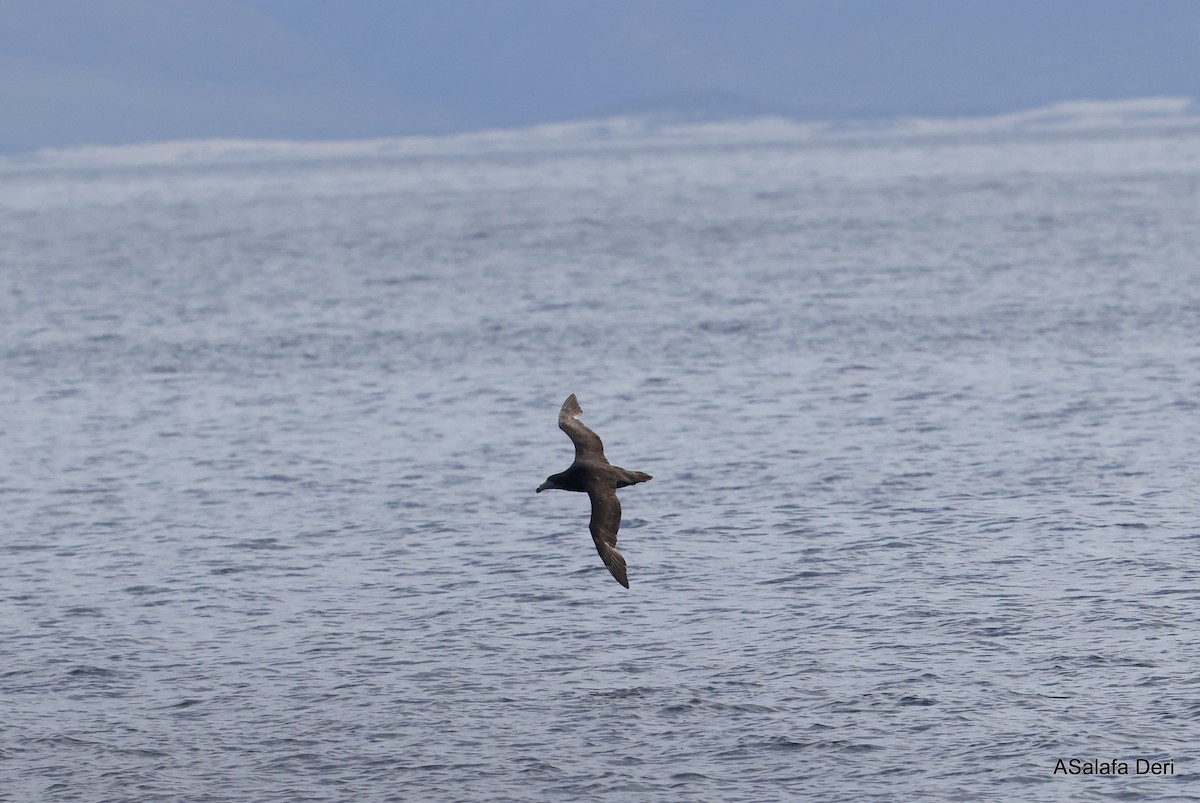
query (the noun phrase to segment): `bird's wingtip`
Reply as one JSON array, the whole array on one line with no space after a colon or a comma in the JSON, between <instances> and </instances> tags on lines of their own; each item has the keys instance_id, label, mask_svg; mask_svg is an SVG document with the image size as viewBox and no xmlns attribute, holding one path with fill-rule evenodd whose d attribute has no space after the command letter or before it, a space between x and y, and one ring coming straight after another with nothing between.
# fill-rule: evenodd
<instances>
[{"instance_id":1,"label":"bird's wingtip","mask_svg":"<svg viewBox=\"0 0 1200 803\"><path fill-rule=\"evenodd\" d=\"M626 562L623 556L616 548L609 545L604 545L607 547L600 552L604 563L614 578L624 587L628 589L630 587L627 575L627 571Z\"/></svg>"},{"instance_id":2,"label":"bird's wingtip","mask_svg":"<svg viewBox=\"0 0 1200 803\"><path fill-rule=\"evenodd\" d=\"M576 418L582 417L582 409L575 394L573 392L564 402L561 409L561 414Z\"/></svg>"}]
</instances>

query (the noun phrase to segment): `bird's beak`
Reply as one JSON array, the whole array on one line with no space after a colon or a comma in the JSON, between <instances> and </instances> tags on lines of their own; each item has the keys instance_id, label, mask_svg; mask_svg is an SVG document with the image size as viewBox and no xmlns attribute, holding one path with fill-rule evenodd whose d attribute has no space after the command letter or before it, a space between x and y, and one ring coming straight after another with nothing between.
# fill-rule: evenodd
<instances>
[{"instance_id":1,"label":"bird's beak","mask_svg":"<svg viewBox=\"0 0 1200 803\"><path fill-rule=\"evenodd\" d=\"M539 493L547 489L549 484L548 482L545 482L536 489L535 493Z\"/></svg>"}]
</instances>

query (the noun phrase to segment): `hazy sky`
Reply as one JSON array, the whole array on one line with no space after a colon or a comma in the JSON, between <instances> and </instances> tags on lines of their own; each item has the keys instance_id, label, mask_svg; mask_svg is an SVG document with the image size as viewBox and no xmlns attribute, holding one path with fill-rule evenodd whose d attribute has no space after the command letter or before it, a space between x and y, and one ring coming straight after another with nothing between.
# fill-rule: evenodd
<instances>
[{"instance_id":1,"label":"hazy sky","mask_svg":"<svg viewBox=\"0 0 1200 803\"><path fill-rule=\"evenodd\" d=\"M1169 95L1200 96L1200 2L1191 0L581 0L0 0L0 152L51 146L210 137L337 138L449 132L634 112L673 112L702 117L778 114L804 119L1000 113L1063 100Z\"/></svg>"}]
</instances>

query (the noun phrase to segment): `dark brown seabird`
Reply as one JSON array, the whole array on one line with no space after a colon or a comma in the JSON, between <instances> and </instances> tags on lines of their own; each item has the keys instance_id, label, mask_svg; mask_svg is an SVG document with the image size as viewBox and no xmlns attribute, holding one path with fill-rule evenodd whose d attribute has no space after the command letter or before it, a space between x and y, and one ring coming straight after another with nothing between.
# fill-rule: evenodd
<instances>
[{"instance_id":1,"label":"dark brown seabird","mask_svg":"<svg viewBox=\"0 0 1200 803\"><path fill-rule=\"evenodd\" d=\"M580 421L582 410L574 393L566 399L559 413L558 424L575 445L575 460L567 470L551 476L536 490L557 489L588 493L591 503L590 530L598 552L607 568L622 586L629 588L625 559L616 548L617 535L621 520L621 506L615 489L651 480L651 475L611 465L605 457L601 438Z\"/></svg>"}]
</instances>

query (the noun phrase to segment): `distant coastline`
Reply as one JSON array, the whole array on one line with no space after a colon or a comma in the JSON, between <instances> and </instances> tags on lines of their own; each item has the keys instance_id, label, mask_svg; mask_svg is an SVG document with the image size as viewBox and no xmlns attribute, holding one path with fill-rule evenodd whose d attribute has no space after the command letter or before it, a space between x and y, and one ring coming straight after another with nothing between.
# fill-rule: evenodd
<instances>
[{"instance_id":1,"label":"distant coastline","mask_svg":"<svg viewBox=\"0 0 1200 803\"><path fill-rule=\"evenodd\" d=\"M859 140L982 137L1015 134L1093 133L1200 129L1200 104L1190 97L1166 96L1107 101L1068 101L1004 114L969 117L901 117L879 120L835 121L806 121L773 116L694 122L657 114L563 121L518 128L502 128L452 134L360 139L313 140L213 138L120 145L89 145L45 149L0 157L0 170L101 166L116 167L247 163L539 151L665 145L759 143L832 143Z\"/></svg>"}]
</instances>

